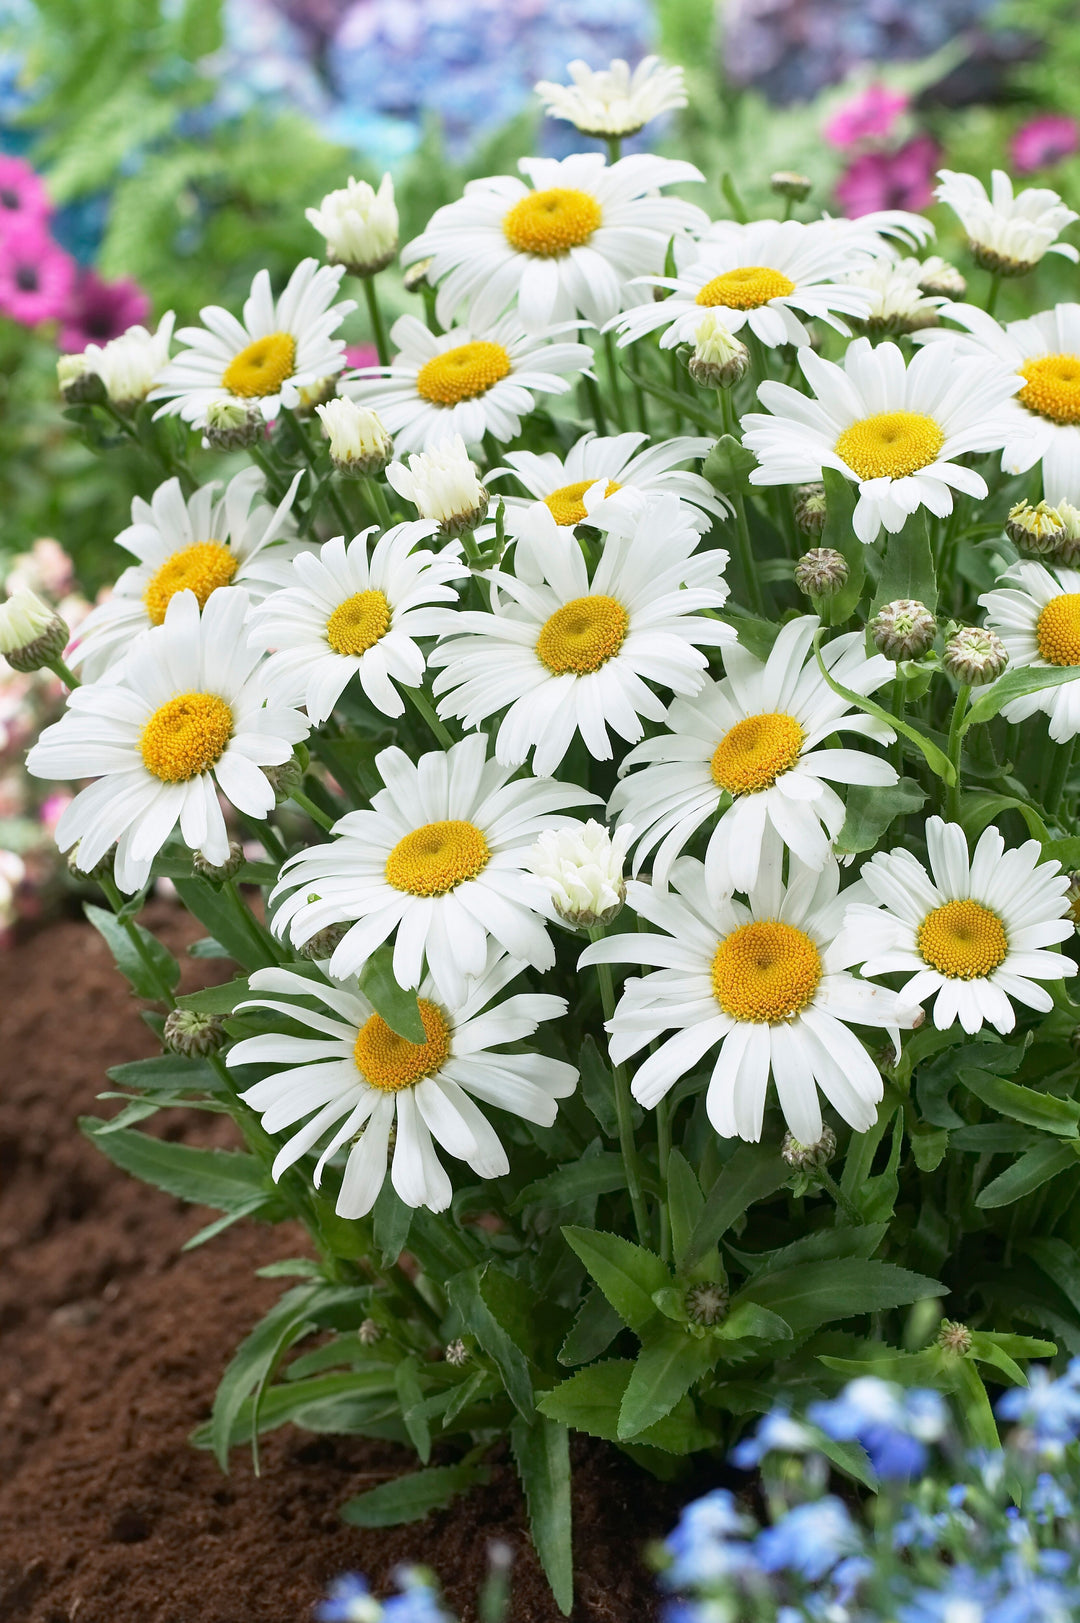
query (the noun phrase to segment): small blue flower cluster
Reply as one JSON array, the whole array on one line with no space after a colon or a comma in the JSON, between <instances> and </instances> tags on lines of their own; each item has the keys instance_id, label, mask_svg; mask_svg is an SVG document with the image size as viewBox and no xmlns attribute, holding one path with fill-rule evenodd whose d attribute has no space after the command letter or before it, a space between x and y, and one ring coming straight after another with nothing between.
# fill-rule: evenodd
<instances>
[{"instance_id":1,"label":"small blue flower cluster","mask_svg":"<svg viewBox=\"0 0 1080 1623\"><path fill-rule=\"evenodd\" d=\"M316 1623L455 1623L442 1606L431 1574L422 1568L402 1566L394 1574L400 1591L382 1602L373 1596L365 1579L358 1574L348 1574L337 1580L325 1600L315 1610Z\"/></svg>"}]
</instances>

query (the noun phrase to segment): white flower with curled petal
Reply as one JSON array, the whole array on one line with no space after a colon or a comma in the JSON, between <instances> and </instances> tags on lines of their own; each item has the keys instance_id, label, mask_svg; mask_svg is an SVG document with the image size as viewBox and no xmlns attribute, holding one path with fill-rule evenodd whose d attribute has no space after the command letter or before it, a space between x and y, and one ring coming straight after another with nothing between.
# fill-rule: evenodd
<instances>
[{"instance_id":1,"label":"white flower with curled petal","mask_svg":"<svg viewBox=\"0 0 1080 1623\"><path fill-rule=\"evenodd\" d=\"M683 67L663 64L657 56L649 55L631 71L626 61L614 58L607 69L595 70L578 58L567 65L572 82L569 86L541 80L533 87L548 116L572 123L581 133L600 138L625 137L636 133L659 115L688 105Z\"/></svg>"},{"instance_id":2,"label":"white flower with curled petal","mask_svg":"<svg viewBox=\"0 0 1080 1623\"><path fill-rule=\"evenodd\" d=\"M1030 270L1049 252L1076 262L1080 256L1074 246L1056 240L1062 231L1079 217L1063 203L1059 195L1048 188L1026 188L1014 196L1012 181L1004 171L993 170L990 193L974 175L942 169L938 174L940 183L935 192L936 199L953 210L966 231L974 258L985 268L1007 275L1018 275Z\"/></svg>"}]
</instances>

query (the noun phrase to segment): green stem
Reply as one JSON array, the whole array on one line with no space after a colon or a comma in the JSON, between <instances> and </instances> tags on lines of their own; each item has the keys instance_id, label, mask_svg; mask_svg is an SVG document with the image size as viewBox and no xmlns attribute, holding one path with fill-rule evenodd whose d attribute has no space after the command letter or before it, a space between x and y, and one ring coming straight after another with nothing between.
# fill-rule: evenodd
<instances>
[{"instance_id":1,"label":"green stem","mask_svg":"<svg viewBox=\"0 0 1080 1623\"><path fill-rule=\"evenodd\" d=\"M643 1246L648 1244L649 1226L633 1129L631 1097L627 1072L623 1064L612 1066L619 1138L638 1240ZM605 1022L610 1022L614 1015L615 1003L613 980L610 965L602 963L596 966ZM604 938L604 926L594 926L588 932L591 941L596 942Z\"/></svg>"},{"instance_id":2,"label":"green stem","mask_svg":"<svg viewBox=\"0 0 1080 1623\"><path fill-rule=\"evenodd\" d=\"M906 679L898 676L893 684L892 696L893 702L893 714L902 720L906 706L907 686ZM892 763L899 776L903 776L903 761L902 736L898 731L894 742L890 749Z\"/></svg>"},{"instance_id":3,"label":"green stem","mask_svg":"<svg viewBox=\"0 0 1080 1623\"><path fill-rule=\"evenodd\" d=\"M607 423L599 388L595 378L585 375L583 380L591 411L598 435L603 436L607 435Z\"/></svg>"},{"instance_id":4,"label":"green stem","mask_svg":"<svg viewBox=\"0 0 1080 1623\"><path fill-rule=\"evenodd\" d=\"M949 731L947 755L955 773L956 782L948 787L946 800L947 808L947 817L949 821L959 821L960 780L960 763L962 748L962 729L967 709L971 685L961 684L958 690Z\"/></svg>"},{"instance_id":5,"label":"green stem","mask_svg":"<svg viewBox=\"0 0 1080 1623\"><path fill-rule=\"evenodd\" d=\"M275 503L283 499L286 487L283 477L260 445L254 443L247 448L251 458L262 471L267 485L267 492Z\"/></svg>"},{"instance_id":6,"label":"green stem","mask_svg":"<svg viewBox=\"0 0 1080 1623\"><path fill-rule=\"evenodd\" d=\"M826 1169L820 1169L815 1172L815 1176L834 1199L838 1209L853 1224L862 1225L863 1219L858 1210L836 1181Z\"/></svg>"},{"instance_id":7,"label":"green stem","mask_svg":"<svg viewBox=\"0 0 1080 1623\"><path fill-rule=\"evenodd\" d=\"M671 1261L671 1229L668 1199L666 1195L669 1157L672 1145L672 1108L670 1095L666 1095L657 1104L656 1117L660 1182L664 1193L659 1206L659 1220L660 1254L663 1261Z\"/></svg>"},{"instance_id":8,"label":"green stem","mask_svg":"<svg viewBox=\"0 0 1080 1623\"><path fill-rule=\"evenodd\" d=\"M611 331L602 334L609 378L609 385L616 418L621 431L625 431L627 424L624 399L621 387L614 335Z\"/></svg>"},{"instance_id":9,"label":"green stem","mask_svg":"<svg viewBox=\"0 0 1080 1623\"><path fill-rule=\"evenodd\" d=\"M297 789L290 794L290 799L303 810L319 826L328 832L333 830L335 820L325 813L305 794L301 790Z\"/></svg>"},{"instance_id":10,"label":"green stem","mask_svg":"<svg viewBox=\"0 0 1080 1623\"><path fill-rule=\"evenodd\" d=\"M162 980L157 967L134 923L126 917L121 917L119 921L158 991L159 999L171 1009L176 1008L176 1002L171 990ZM119 917L123 912L125 902L111 875L103 875L98 881L114 912Z\"/></svg>"},{"instance_id":11,"label":"green stem","mask_svg":"<svg viewBox=\"0 0 1080 1623\"><path fill-rule=\"evenodd\" d=\"M373 275L362 278L362 282L375 344L380 364L384 366L389 365L389 348L384 324L375 288Z\"/></svg>"},{"instance_id":12,"label":"green stem","mask_svg":"<svg viewBox=\"0 0 1080 1623\"><path fill-rule=\"evenodd\" d=\"M268 819L257 819L238 812L238 817L251 836L261 843L269 856L280 864L288 855L287 847L275 827Z\"/></svg>"},{"instance_id":13,"label":"green stem","mask_svg":"<svg viewBox=\"0 0 1080 1623\"><path fill-rule=\"evenodd\" d=\"M333 481L329 481L325 487L335 514L342 527L343 536L348 541L356 534L354 522L345 505L339 490L335 488Z\"/></svg>"},{"instance_id":14,"label":"green stem","mask_svg":"<svg viewBox=\"0 0 1080 1623\"><path fill-rule=\"evenodd\" d=\"M454 745L454 739L421 689L408 687L402 687L403 692L426 723L441 747L448 750Z\"/></svg>"},{"instance_id":15,"label":"green stem","mask_svg":"<svg viewBox=\"0 0 1080 1623\"><path fill-rule=\"evenodd\" d=\"M605 138L608 151L608 163L613 165L619 161L621 157L621 136L608 136Z\"/></svg>"},{"instance_id":16,"label":"green stem","mask_svg":"<svg viewBox=\"0 0 1080 1623\"><path fill-rule=\"evenodd\" d=\"M364 479L365 493L373 510L378 526L383 530L389 529L392 524L392 517L383 491L377 479L369 476Z\"/></svg>"},{"instance_id":17,"label":"green stem","mask_svg":"<svg viewBox=\"0 0 1080 1623\"><path fill-rule=\"evenodd\" d=\"M1002 280L1000 273L990 272L990 285L985 306L987 314L993 316L995 312Z\"/></svg>"},{"instance_id":18,"label":"green stem","mask_svg":"<svg viewBox=\"0 0 1080 1623\"><path fill-rule=\"evenodd\" d=\"M736 551L747 601L754 613L760 617L765 618L765 608L760 579L756 570L746 511L745 500L741 491L735 490L728 494L735 510L736 528ZM725 432L736 438L737 425L729 390L717 389L717 396Z\"/></svg>"},{"instance_id":19,"label":"green stem","mask_svg":"<svg viewBox=\"0 0 1080 1623\"><path fill-rule=\"evenodd\" d=\"M1044 805L1046 812L1051 816L1057 816L1060 810L1066 783L1073 764L1076 742L1075 737L1067 743L1056 746L1048 777Z\"/></svg>"},{"instance_id":20,"label":"green stem","mask_svg":"<svg viewBox=\"0 0 1080 1623\"><path fill-rule=\"evenodd\" d=\"M268 953L275 962L279 960L281 955L280 943L260 924L246 904L234 879L223 881L222 890L232 905L239 921L261 953Z\"/></svg>"},{"instance_id":21,"label":"green stem","mask_svg":"<svg viewBox=\"0 0 1080 1623\"><path fill-rule=\"evenodd\" d=\"M48 667L71 691L81 685L80 680L70 669L60 656L46 662Z\"/></svg>"}]
</instances>

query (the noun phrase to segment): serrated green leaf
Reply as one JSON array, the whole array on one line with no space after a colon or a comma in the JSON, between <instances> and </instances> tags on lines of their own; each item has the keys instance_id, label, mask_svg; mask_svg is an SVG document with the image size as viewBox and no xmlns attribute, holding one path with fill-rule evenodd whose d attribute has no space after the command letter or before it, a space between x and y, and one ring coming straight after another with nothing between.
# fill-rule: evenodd
<instances>
[{"instance_id":1,"label":"serrated green leaf","mask_svg":"<svg viewBox=\"0 0 1080 1623\"><path fill-rule=\"evenodd\" d=\"M446 1281L446 1292L452 1306L458 1311L466 1328L495 1362L503 1379L508 1394L517 1409L527 1420L531 1420L535 1409L529 1364L525 1354L496 1317L483 1293L483 1279L491 1265L479 1265L471 1269L454 1275Z\"/></svg>"},{"instance_id":2,"label":"serrated green leaf","mask_svg":"<svg viewBox=\"0 0 1080 1623\"><path fill-rule=\"evenodd\" d=\"M1077 1151L1073 1142L1051 1140L1034 1146L980 1191L974 1204L981 1209L994 1209L1011 1204L1024 1197L1067 1170L1076 1170L1078 1165Z\"/></svg>"},{"instance_id":3,"label":"serrated green leaf","mask_svg":"<svg viewBox=\"0 0 1080 1623\"><path fill-rule=\"evenodd\" d=\"M961 1068L956 1071L959 1083L992 1109L1022 1123L1062 1137L1077 1138L1080 1120L1080 1106L1072 1100L1037 1091L975 1069Z\"/></svg>"},{"instance_id":4,"label":"serrated green leaf","mask_svg":"<svg viewBox=\"0 0 1080 1623\"><path fill-rule=\"evenodd\" d=\"M223 984L202 989L176 998L177 1005L182 1008L208 1014L217 1015L231 1013L239 1002L250 996L249 979L242 977Z\"/></svg>"},{"instance_id":5,"label":"serrated green leaf","mask_svg":"<svg viewBox=\"0 0 1080 1623\"><path fill-rule=\"evenodd\" d=\"M533 1543L559 1609L565 1615L569 1615L573 1604L571 1481L568 1432L567 1427L539 1413L531 1423L517 1415L510 1428L511 1446L525 1495Z\"/></svg>"},{"instance_id":6,"label":"serrated green leaf","mask_svg":"<svg viewBox=\"0 0 1080 1623\"><path fill-rule=\"evenodd\" d=\"M706 1198L705 1205L684 1252L683 1268L692 1267L714 1247L723 1235L751 1204L776 1192L791 1177L791 1170L782 1160L777 1150L769 1146L745 1145L736 1150L725 1165Z\"/></svg>"},{"instance_id":7,"label":"serrated green leaf","mask_svg":"<svg viewBox=\"0 0 1080 1623\"><path fill-rule=\"evenodd\" d=\"M695 1229L704 1209L704 1198L696 1176L688 1161L676 1147L669 1152L667 1175L668 1207L676 1271L681 1271Z\"/></svg>"},{"instance_id":8,"label":"serrated green leaf","mask_svg":"<svg viewBox=\"0 0 1080 1623\"><path fill-rule=\"evenodd\" d=\"M531 1204L538 1204L553 1210L627 1187L623 1158L618 1152L602 1151L598 1154L559 1167L523 1188L509 1209L514 1214Z\"/></svg>"},{"instance_id":9,"label":"serrated green leaf","mask_svg":"<svg viewBox=\"0 0 1080 1623\"><path fill-rule=\"evenodd\" d=\"M444 1508L462 1493L489 1480L490 1471L478 1461L470 1460L457 1465L429 1467L381 1485L346 1502L341 1509L341 1517L351 1525L368 1528L389 1527L423 1520L434 1510Z\"/></svg>"},{"instance_id":10,"label":"serrated green leaf","mask_svg":"<svg viewBox=\"0 0 1080 1623\"><path fill-rule=\"evenodd\" d=\"M928 796L915 780L905 776L894 786L878 786L852 785L847 792L845 821L834 845L838 855L851 855L877 848L882 837L896 818L919 811Z\"/></svg>"},{"instance_id":11,"label":"serrated green leaf","mask_svg":"<svg viewBox=\"0 0 1080 1623\"><path fill-rule=\"evenodd\" d=\"M937 607L937 582L929 531L928 513L921 509L910 517L900 531L888 537L881 571L870 610L870 616L875 615L883 605L900 600L912 600L921 603L933 613Z\"/></svg>"},{"instance_id":12,"label":"serrated green leaf","mask_svg":"<svg viewBox=\"0 0 1080 1623\"><path fill-rule=\"evenodd\" d=\"M175 887L184 905L226 949L230 956L247 971L274 966L278 957L256 920L224 890L199 877L174 879Z\"/></svg>"},{"instance_id":13,"label":"serrated green leaf","mask_svg":"<svg viewBox=\"0 0 1080 1623\"><path fill-rule=\"evenodd\" d=\"M422 1462L426 1465L430 1457L431 1445L430 1428L424 1406L425 1396L419 1380L419 1368L415 1355L409 1354L399 1360L394 1369L394 1382L403 1422L410 1439Z\"/></svg>"},{"instance_id":14,"label":"serrated green leaf","mask_svg":"<svg viewBox=\"0 0 1080 1623\"><path fill-rule=\"evenodd\" d=\"M393 1266L405 1249L415 1210L400 1199L390 1181L386 1178L372 1209L373 1237L375 1246L380 1250L383 1267Z\"/></svg>"},{"instance_id":15,"label":"serrated green leaf","mask_svg":"<svg viewBox=\"0 0 1080 1623\"><path fill-rule=\"evenodd\" d=\"M634 1368L633 1361L613 1358L579 1370L541 1397L537 1405L541 1412L569 1427L614 1442L619 1442L618 1422L622 1401ZM689 1398L684 1397L669 1414L639 1436L635 1443L658 1448L670 1453L683 1454L711 1445L716 1436L698 1421Z\"/></svg>"},{"instance_id":16,"label":"serrated green leaf","mask_svg":"<svg viewBox=\"0 0 1080 1623\"><path fill-rule=\"evenodd\" d=\"M257 1399L286 1350L316 1327L310 1316L311 1304L319 1293L319 1286L301 1285L289 1290L254 1328L240 1345L220 1381L215 1397L209 1429L210 1446L222 1471L227 1473L234 1425L244 1403L249 1399L253 1415L252 1428L256 1439L258 1430Z\"/></svg>"},{"instance_id":17,"label":"serrated green leaf","mask_svg":"<svg viewBox=\"0 0 1080 1623\"><path fill-rule=\"evenodd\" d=\"M220 1091L220 1084L216 1074L206 1060L167 1052L149 1059L129 1062L109 1068L107 1077L122 1087L136 1089L147 1093L206 1092Z\"/></svg>"},{"instance_id":18,"label":"serrated green leaf","mask_svg":"<svg viewBox=\"0 0 1080 1623\"><path fill-rule=\"evenodd\" d=\"M822 475L826 498L826 521L820 544L842 553L848 565L848 578L841 590L828 603L829 622L834 625L842 625L852 614L861 597L865 576L866 547L853 530L853 515L858 496L856 488L838 469L825 468Z\"/></svg>"},{"instance_id":19,"label":"serrated green leaf","mask_svg":"<svg viewBox=\"0 0 1080 1623\"><path fill-rule=\"evenodd\" d=\"M750 490L749 475L758 465L758 458L738 440L729 434L723 434L717 440L705 459L702 471L714 488L724 493L739 490Z\"/></svg>"},{"instance_id":20,"label":"serrated green leaf","mask_svg":"<svg viewBox=\"0 0 1080 1623\"><path fill-rule=\"evenodd\" d=\"M814 646L819 672L828 687L856 709L864 712L914 743L933 772L950 787L956 783L956 770L944 752L922 731L902 718L886 710L868 697L859 694L837 682L828 670L821 656L819 631L815 638Z\"/></svg>"},{"instance_id":21,"label":"serrated green leaf","mask_svg":"<svg viewBox=\"0 0 1080 1623\"><path fill-rule=\"evenodd\" d=\"M778 1313L797 1335L845 1318L907 1305L918 1300L947 1296L946 1288L931 1278L879 1260L852 1258L839 1267L833 1262L809 1262L793 1268L756 1276L732 1299L732 1311L744 1301L753 1301Z\"/></svg>"},{"instance_id":22,"label":"serrated green leaf","mask_svg":"<svg viewBox=\"0 0 1080 1623\"><path fill-rule=\"evenodd\" d=\"M618 1135L618 1120L615 1103L614 1081L611 1071L600 1054L597 1044L591 1036L587 1036L581 1045L578 1057L581 1093L585 1103L607 1137L615 1139Z\"/></svg>"},{"instance_id":23,"label":"serrated green leaf","mask_svg":"<svg viewBox=\"0 0 1080 1623\"><path fill-rule=\"evenodd\" d=\"M400 988L393 974L393 949L385 944L376 950L366 962L359 978L360 988L387 1025L407 1042L417 1045L426 1042L426 1032L420 1014L416 990Z\"/></svg>"},{"instance_id":24,"label":"serrated green leaf","mask_svg":"<svg viewBox=\"0 0 1080 1623\"><path fill-rule=\"evenodd\" d=\"M637 1359L622 1399L618 1420L619 1440L632 1440L665 1417L696 1381L712 1370L718 1350L710 1338L697 1338L689 1334L685 1327L666 1321L657 1333L650 1334Z\"/></svg>"},{"instance_id":25,"label":"serrated green leaf","mask_svg":"<svg viewBox=\"0 0 1080 1623\"><path fill-rule=\"evenodd\" d=\"M651 1294L672 1282L670 1272L660 1258L633 1242L618 1235L574 1226L562 1228L563 1235L611 1304L629 1327L639 1333L658 1315Z\"/></svg>"},{"instance_id":26,"label":"serrated green leaf","mask_svg":"<svg viewBox=\"0 0 1080 1623\"><path fill-rule=\"evenodd\" d=\"M1015 699L1079 679L1075 666L1055 667L1024 667L1008 670L995 682L980 692L971 705L961 726L961 737L973 726L990 720L1000 712L1005 705Z\"/></svg>"},{"instance_id":27,"label":"serrated green leaf","mask_svg":"<svg viewBox=\"0 0 1080 1623\"><path fill-rule=\"evenodd\" d=\"M109 1159L133 1175L190 1203L231 1211L257 1194L268 1200L275 1194L254 1157L242 1152L208 1149L163 1141L127 1128L102 1137L101 1128L109 1125L89 1116L79 1119L80 1130L97 1145Z\"/></svg>"},{"instance_id":28,"label":"serrated green leaf","mask_svg":"<svg viewBox=\"0 0 1080 1623\"><path fill-rule=\"evenodd\" d=\"M86 917L108 943L117 967L129 982L138 997L153 1001L162 999L162 987L170 990L178 984L180 970L177 960L160 941L141 925L131 920L126 927L111 911L88 902L83 905ZM143 949L132 938L132 932Z\"/></svg>"},{"instance_id":29,"label":"serrated green leaf","mask_svg":"<svg viewBox=\"0 0 1080 1623\"><path fill-rule=\"evenodd\" d=\"M713 1339L719 1343L749 1339L776 1342L792 1339L792 1330L784 1318L754 1302L742 1301L713 1332Z\"/></svg>"},{"instance_id":30,"label":"serrated green leaf","mask_svg":"<svg viewBox=\"0 0 1080 1623\"><path fill-rule=\"evenodd\" d=\"M573 1366L589 1362L605 1350L623 1327L622 1319L598 1287L592 1286L583 1302L557 1356L560 1363L567 1366Z\"/></svg>"}]
</instances>

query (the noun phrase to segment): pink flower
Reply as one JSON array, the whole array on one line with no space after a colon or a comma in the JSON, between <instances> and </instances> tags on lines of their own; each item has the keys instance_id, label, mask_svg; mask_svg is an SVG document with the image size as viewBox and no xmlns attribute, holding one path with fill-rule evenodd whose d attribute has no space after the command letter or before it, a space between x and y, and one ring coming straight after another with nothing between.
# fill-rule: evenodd
<instances>
[{"instance_id":1,"label":"pink flower","mask_svg":"<svg viewBox=\"0 0 1080 1623\"><path fill-rule=\"evenodd\" d=\"M380 363L376 347L370 344L357 344L346 347L345 354L346 363L349 368L362 368L376 366Z\"/></svg>"},{"instance_id":2,"label":"pink flower","mask_svg":"<svg viewBox=\"0 0 1080 1623\"><path fill-rule=\"evenodd\" d=\"M45 798L39 809L40 821L50 833L54 833L61 816L73 799L73 795L68 791L56 791Z\"/></svg>"},{"instance_id":3,"label":"pink flower","mask_svg":"<svg viewBox=\"0 0 1080 1623\"><path fill-rule=\"evenodd\" d=\"M0 153L0 232L6 232L7 227L19 219L31 219L43 224L51 216L52 206L42 180L32 168L19 158Z\"/></svg>"},{"instance_id":4,"label":"pink flower","mask_svg":"<svg viewBox=\"0 0 1080 1623\"><path fill-rule=\"evenodd\" d=\"M866 141L884 141L891 135L898 117L907 109L909 100L906 94L892 91L880 84L874 84L840 108L825 125L823 134L828 142L843 151Z\"/></svg>"},{"instance_id":5,"label":"pink flower","mask_svg":"<svg viewBox=\"0 0 1080 1623\"><path fill-rule=\"evenodd\" d=\"M131 278L107 284L92 270L83 270L80 274L62 315L62 324L58 339L59 348L65 353L82 352L89 343L103 344L123 334L130 327L144 322L150 311L150 299Z\"/></svg>"},{"instance_id":6,"label":"pink flower","mask_svg":"<svg viewBox=\"0 0 1080 1623\"><path fill-rule=\"evenodd\" d=\"M0 235L0 312L23 325L32 327L59 317L75 280L75 261L51 239L41 220L28 216L14 219Z\"/></svg>"},{"instance_id":7,"label":"pink flower","mask_svg":"<svg viewBox=\"0 0 1080 1623\"><path fill-rule=\"evenodd\" d=\"M16 555L6 579L5 585L9 595L17 590L29 590L53 599L60 598L71 590L74 578L74 568L72 560L58 541L50 537L40 537L34 541L30 551Z\"/></svg>"},{"instance_id":8,"label":"pink flower","mask_svg":"<svg viewBox=\"0 0 1080 1623\"><path fill-rule=\"evenodd\" d=\"M854 159L836 185L836 196L846 216L853 218L879 210L896 208L918 212L929 206L933 200L933 180L940 158L939 148L930 136L919 135L894 152L865 153Z\"/></svg>"},{"instance_id":9,"label":"pink flower","mask_svg":"<svg viewBox=\"0 0 1080 1623\"><path fill-rule=\"evenodd\" d=\"M1080 144L1080 129L1075 120L1064 115L1044 114L1030 121L1015 132L1010 143L1013 165L1018 173L1027 174L1055 163L1077 151Z\"/></svg>"}]
</instances>

